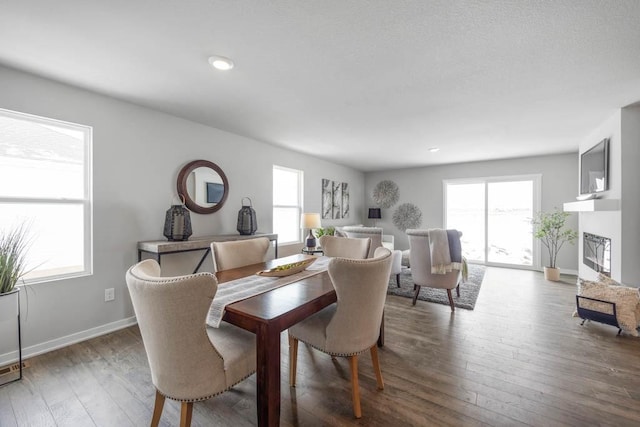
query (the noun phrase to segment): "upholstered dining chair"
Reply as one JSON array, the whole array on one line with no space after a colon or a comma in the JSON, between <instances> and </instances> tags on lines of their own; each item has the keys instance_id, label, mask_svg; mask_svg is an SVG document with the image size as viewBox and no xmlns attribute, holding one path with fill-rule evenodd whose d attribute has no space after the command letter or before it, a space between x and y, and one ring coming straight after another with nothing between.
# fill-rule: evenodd
<instances>
[{"instance_id":1,"label":"upholstered dining chair","mask_svg":"<svg viewBox=\"0 0 640 427\"><path fill-rule=\"evenodd\" d=\"M289 328L290 385L295 387L298 341L302 341L315 348L334 357L339 356L348 357L351 371L353 412L356 418L362 417L358 379L358 354L370 350L378 388L383 389L384 385L377 352L377 345L386 297L391 259L391 252L385 248L378 248L372 258L358 260L342 258L333 258L328 265L328 272L337 294L337 302L327 307L295 325Z\"/></svg>"},{"instance_id":2,"label":"upholstered dining chair","mask_svg":"<svg viewBox=\"0 0 640 427\"><path fill-rule=\"evenodd\" d=\"M211 243L211 251L213 259L214 271L218 271L230 269L263 262L270 245L269 239L265 237L250 238L251 239Z\"/></svg>"},{"instance_id":3,"label":"upholstered dining chair","mask_svg":"<svg viewBox=\"0 0 640 427\"><path fill-rule=\"evenodd\" d=\"M347 237L352 238L371 238L371 245L369 249L368 258L372 258L376 249L383 246L382 241L383 229L379 227L350 226L343 227L343 232Z\"/></svg>"},{"instance_id":4,"label":"upholstered dining chair","mask_svg":"<svg viewBox=\"0 0 640 427\"><path fill-rule=\"evenodd\" d=\"M190 426L193 402L207 399L228 390L255 372L256 366L256 335L224 322L217 328L208 327L205 323L210 304L217 290L217 281L213 273L200 273L176 277L160 277L160 267L155 260L147 259L133 266L126 272L126 279L150 367L152 382L157 390L151 426L158 426L166 397L181 402L181 426Z\"/></svg>"},{"instance_id":5,"label":"upholstered dining chair","mask_svg":"<svg viewBox=\"0 0 640 427\"><path fill-rule=\"evenodd\" d=\"M409 251L411 273L414 284L415 293L412 304L415 305L421 288L421 286L444 289L446 289L452 313L455 308L451 290L456 288L457 296L460 297L459 285L461 278L461 271L456 269L444 274L433 274L431 271L431 257L429 239L429 231L425 229L407 229L406 233L409 239L410 253Z\"/></svg>"},{"instance_id":6,"label":"upholstered dining chair","mask_svg":"<svg viewBox=\"0 0 640 427\"><path fill-rule=\"evenodd\" d=\"M319 242L325 256L332 257L340 257L354 259L364 259L368 257L371 240L370 238L359 238L337 237L328 235L320 236Z\"/></svg>"},{"instance_id":7,"label":"upholstered dining chair","mask_svg":"<svg viewBox=\"0 0 640 427\"><path fill-rule=\"evenodd\" d=\"M385 246L385 243L383 237L383 229L379 227L343 226L343 232L350 238L370 238L371 240L368 257L372 257L377 248ZM398 250L392 250L392 267L390 272L390 276L395 276L397 286L400 287L400 275L402 272L402 251Z\"/></svg>"}]
</instances>

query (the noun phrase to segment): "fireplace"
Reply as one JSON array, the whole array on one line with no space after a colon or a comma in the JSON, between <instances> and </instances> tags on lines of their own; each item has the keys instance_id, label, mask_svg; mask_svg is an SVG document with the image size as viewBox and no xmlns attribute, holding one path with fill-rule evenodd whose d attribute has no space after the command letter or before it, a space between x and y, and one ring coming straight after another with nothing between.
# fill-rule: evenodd
<instances>
[{"instance_id":1,"label":"fireplace","mask_svg":"<svg viewBox=\"0 0 640 427\"><path fill-rule=\"evenodd\" d=\"M610 277L611 275L611 254L610 250L611 246L611 240L612 239L584 232L583 235L583 263L597 272Z\"/></svg>"}]
</instances>

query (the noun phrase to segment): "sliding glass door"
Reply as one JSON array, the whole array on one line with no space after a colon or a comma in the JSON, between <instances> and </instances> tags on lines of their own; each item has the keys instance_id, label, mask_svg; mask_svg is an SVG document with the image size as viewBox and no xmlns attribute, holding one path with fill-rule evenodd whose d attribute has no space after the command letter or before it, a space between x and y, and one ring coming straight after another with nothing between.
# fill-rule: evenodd
<instances>
[{"instance_id":1,"label":"sliding glass door","mask_svg":"<svg viewBox=\"0 0 640 427\"><path fill-rule=\"evenodd\" d=\"M445 227L462 231L463 254L469 261L491 265L499 265L529 267L536 265L536 254L530 221L539 206L539 198L540 176L527 176L482 178L444 181L445 207Z\"/></svg>"},{"instance_id":2,"label":"sliding glass door","mask_svg":"<svg viewBox=\"0 0 640 427\"><path fill-rule=\"evenodd\" d=\"M486 236L485 228L486 226L486 215L484 206L485 202L485 184L474 182L461 182L459 183L445 183L446 228L462 231L461 243L464 256L470 261L484 263L485 258Z\"/></svg>"}]
</instances>

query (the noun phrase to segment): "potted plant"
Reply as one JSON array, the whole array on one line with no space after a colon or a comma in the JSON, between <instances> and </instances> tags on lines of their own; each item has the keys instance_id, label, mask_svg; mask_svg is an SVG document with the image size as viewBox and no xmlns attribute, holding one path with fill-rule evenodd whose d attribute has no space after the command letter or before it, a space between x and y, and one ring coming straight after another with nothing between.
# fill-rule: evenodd
<instances>
[{"instance_id":1,"label":"potted plant","mask_svg":"<svg viewBox=\"0 0 640 427\"><path fill-rule=\"evenodd\" d=\"M335 231L335 227L331 226L327 228L322 228L322 227L315 230L315 235L318 239L319 238L324 235L334 235Z\"/></svg>"},{"instance_id":2,"label":"potted plant","mask_svg":"<svg viewBox=\"0 0 640 427\"><path fill-rule=\"evenodd\" d=\"M570 214L556 209L552 212L539 212L532 220L534 238L539 238L543 245L547 248L549 256L549 265L544 267L545 280L558 281L560 277L560 271L556 265L557 255L565 243L573 244L577 237L577 231L566 228L566 220Z\"/></svg>"},{"instance_id":3,"label":"potted plant","mask_svg":"<svg viewBox=\"0 0 640 427\"><path fill-rule=\"evenodd\" d=\"M2 314L2 319L17 316L18 293L20 289L16 287L18 282L26 272L26 256L28 244L27 234L28 235L27 225L23 224L0 233L0 314Z\"/></svg>"}]
</instances>

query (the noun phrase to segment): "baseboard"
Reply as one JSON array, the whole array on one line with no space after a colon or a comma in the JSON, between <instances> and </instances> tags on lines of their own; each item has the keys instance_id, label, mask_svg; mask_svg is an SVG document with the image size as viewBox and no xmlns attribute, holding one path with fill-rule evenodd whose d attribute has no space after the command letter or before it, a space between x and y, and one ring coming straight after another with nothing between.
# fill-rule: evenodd
<instances>
[{"instance_id":1,"label":"baseboard","mask_svg":"<svg viewBox=\"0 0 640 427\"><path fill-rule=\"evenodd\" d=\"M23 348L22 353L23 360L32 357L74 344L80 342L125 328L136 324L137 320L135 316L124 319L79 332L35 345ZM18 361L19 355L18 350L0 355L0 367Z\"/></svg>"},{"instance_id":2,"label":"baseboard","mask_svg":"<svg viewBox=\"0 0 640 427\"><path fill-rule=\"evenodd\" d=\"M561 274L567 275L571 275L578 276L578 274L579 274L577 270L561 269Z\"/></svg>"}]
</instances>

